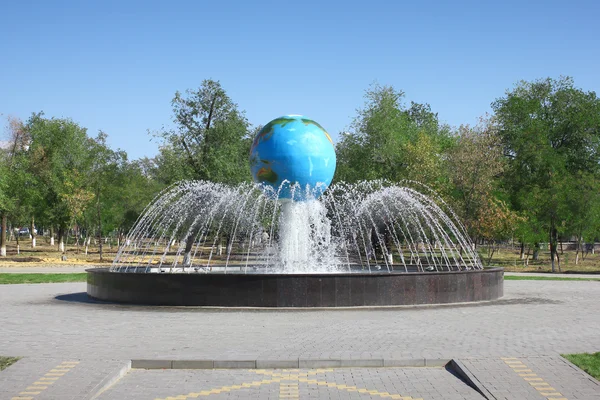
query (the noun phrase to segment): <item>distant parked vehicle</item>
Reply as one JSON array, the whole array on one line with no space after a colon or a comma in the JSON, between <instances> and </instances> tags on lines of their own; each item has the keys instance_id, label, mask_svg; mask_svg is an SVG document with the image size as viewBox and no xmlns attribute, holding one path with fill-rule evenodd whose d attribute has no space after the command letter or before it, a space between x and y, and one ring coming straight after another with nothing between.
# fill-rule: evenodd
<instances>
[{"instance_id":1,"label":"distant parked vehicle","mask_svg":"<svg viewBox=\"0 0 600 400\"><path fill-rule=\"evenodd\" d=\"M30 229L27 227L22 227L24 228L20 228L18 231L19 236L26 236L30 235ZM34 234L37 234L38 232L36 228L34 228Z\"/></svg>"}]
</instances>

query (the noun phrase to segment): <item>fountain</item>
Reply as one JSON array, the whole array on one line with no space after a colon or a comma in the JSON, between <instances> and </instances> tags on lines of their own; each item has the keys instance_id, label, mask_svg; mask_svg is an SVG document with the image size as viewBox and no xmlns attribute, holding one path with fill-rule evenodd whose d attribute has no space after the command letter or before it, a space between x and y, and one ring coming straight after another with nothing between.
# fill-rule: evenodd
<instances>
[{"instance_id":1,"label":"fountain","mask_svg":"<svg viewBox=\"0 0 600 400\"><path fill-rule=\"evenodd\" d=\"M147 207L121 247L111 267L88 270L88 296L101 300L142 304L171 305L286 307L321 307L372 306L449 303L498 299L503 293L503 271L498 268L484 268L464 228L444 202L415 182L409 182L402 187L379 181L330 185L335 169L335 151L330 137L318 123L305 117L292 115L274 119L255 136L251 152L251 170L255 183L232 186L200 181L179 183L165 190Z\"/></svg>"}]
</instances>

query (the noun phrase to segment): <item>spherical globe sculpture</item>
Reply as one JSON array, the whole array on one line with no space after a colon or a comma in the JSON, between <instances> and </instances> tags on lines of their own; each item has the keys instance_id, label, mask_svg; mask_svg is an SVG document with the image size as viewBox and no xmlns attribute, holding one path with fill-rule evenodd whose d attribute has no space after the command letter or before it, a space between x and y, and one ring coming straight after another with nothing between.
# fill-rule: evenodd
<instances>
[{"instance_id":1,"label":"spherical globe sculpture","mask_svg":"<svg viewBox=\"0 0 600 400\"><path fill-rule=\"evenodd\" d=\"M320 124L306 117L298 115L287 115L272 120L261 129L255 137L251 148L250 157L251 170L254 180L277 193L279 199L291 199L298 201L319 197L332 181L336 166L336 156L334 146L330 136Z\"/></svg>"}]
</instances>

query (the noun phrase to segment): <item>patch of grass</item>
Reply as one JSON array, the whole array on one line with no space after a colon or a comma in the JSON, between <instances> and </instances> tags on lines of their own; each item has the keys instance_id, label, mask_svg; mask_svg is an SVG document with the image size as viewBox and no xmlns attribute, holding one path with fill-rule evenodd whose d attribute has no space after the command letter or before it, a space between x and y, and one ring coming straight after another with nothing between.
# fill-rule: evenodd
<instances>
[{"instance_id":1,"label":"patch of grass","mask_svg":"<svg viewBox=\"0 0 600 400\"><path fill-rule=\"evenodd\" d=\"M85 282L87 278L87 273L76 273L56 274L48 273L50 274L40 273L0 273L0 284L19 284L42 283L80 282Z\"/></svg>"},{"instance_id":2,"label":"patch of grass","mask_svg":"<svg viewBox=\"0 0 600 400\"><path fill-rule=\"evenodd\" d=\"M6 357L0 356L0 371L1 371L7 368L11 365L13 364L21 358L15 357Z\"/></svg>"},{"instance_id":3,"label":"patch of grass","mask_svg":"<svg viewBox=\"0 0 600 400\"><path fill-rule=\"evenodd\" d=\"M529 276L513 276L515 275L507 276L505 274L504 279L507 280L541 280L564 281L600 281L600 278L569 278L561 277Z\"/></svg>"},{"instance_id":4,"label":"patch of grass","mask_svg":"<svg viewBox=\"0 0 600 400\"><path fill-rule=\"evenodd\" d=\"M596 379L600 380L600 351L592 354L588 353L572 354L563 354L562 356L577 366Z\"/></svg>"}]
</instances>

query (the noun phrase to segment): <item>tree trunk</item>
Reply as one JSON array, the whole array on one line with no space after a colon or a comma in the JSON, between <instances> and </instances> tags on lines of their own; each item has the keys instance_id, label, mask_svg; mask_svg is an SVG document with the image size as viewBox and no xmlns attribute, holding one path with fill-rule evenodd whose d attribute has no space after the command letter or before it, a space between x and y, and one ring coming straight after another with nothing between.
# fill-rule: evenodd
<instances>
[{"instance_id":1,"label":"tree trunk","mask_svg":"<svg viewBox=\"0 0 600 400\"><path fill-rule=\"evenodd\" d=\"M104 260L103 259L103 253L102 232L102 226L101 213L101 209L99 200L99 196L98 195L97 208L97 214L98 222L97 220L98 226L98 233L99 253L100 261Z\"/></svg>"},{"instance_id":2,"label":"tree trunk","mask_svg":"<svg viewBox=\"0 0 600 400\"><path fill-rule=\"evenodd\" d=\"M79 245L80 234L80 230L79 226L77 226L75 232L75 240L76 250L76 254L79 254L79 250L80 244Z\"/></svg>"},{"instance_id":3,"label":"tree trunk","mask_svg":"<svg viewBox=\"0 0 600 400\"><path fill-rule=\"evenodd\" d=\"M578 235L576 246L576 256L575 265L578 265L579 258L580 256L580 251L583 256L582 237L581 235Z\"/></svg>"},{"instance_id":4,"label":"tree trunk","mask_svg":"<svg viewBox=\"0 0 600 400\"><path fill-rule=\"evenodd\" d=\"M560 254L563 255L564 255L563 245L563 241L562 240L559 242L560 250Z\"/></svg>"},{"instance_id":5,"label":"tree trunk","mask_svg":"<svg viewBox=\"0 0 600 400\"><path fill-rule=\"evenodd\" d=\"M557 231L556 229L553 225L550 229L550 247L551 265L551 269L554 274L555 270L556 272L555 261L558 256L557 249Z\"/></svg>"},{"instance_id":6,"label":"tree trunk","mask_svg":"<svg viewBox=\"0 0 600 400\"><path fill-rule=\"evenodd\" d=\"M17 254L20 254L20 237L19 233L17 233L16 238L16 244Z\"/></svg>"},{"instance_id":7,"label":"tree trunk","mask_svg":"<svg viewBox=\"0 0 600 400\"><path fill-rule=\"evenodd\" d=\"M534 248L533 255L532 257L534 261L537 261L539 258L540 247L539 243L534 243Z\"/></svg>"},{"instance_id":8,"label":"tree trunk","mask_svg":"<svg viewBox=\"0 0 600 400\"><path fill-rule=\"evenodd\" d=\"M3 213L1 217L1 222L0 243L0 256L5 257L6 257L7 254L6 249L6 241L7 219L7 215Z\"/></svg>"},{"instance_id":9,"label":"tree trunk","mask_svg":"<svg viewBox=\"0 0 600 400\"><path fill-rule=\"evenodd\" d=\"M523 260L525 256L525 243L523 242L521 242L520 251L520 260Z\"/></svg>"},{"instance_id":10,"label":"tree trunk","mask_svg":"<svg viewBox=\"0 0 600 400\"><path fill-rule=\"evenodd\" d=\"M51 227L50 230L50 246L54 246L55 245L54 234L54 227Z\"/></svg>"},{"instance_id":11,"label":"tree trunk","mask_svg":"<svg viewBox=\"0 0 600 400\"><path fill-rule=\"evenodd\" d=\"M64 230L63 228L59 228L58 233L58 243L59 241L58 247L60 252L63 253L65 252L64 235Z\"/></svg>"},{"instance_id":12,"label":"tree trunk","mask_svg":"<svg viewBox=\"0 0 600 400\"><path fill-rule=\"evenodd\" d=\"M35 221L33 215L31 218L31 226L30 231L31 229L32 243L32 248L35 248L36 246L36 238L35 225Z\"/></svg>"}]
</instances>

